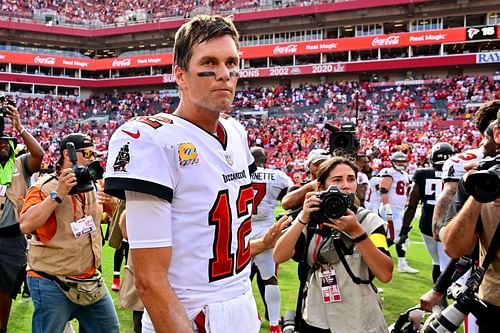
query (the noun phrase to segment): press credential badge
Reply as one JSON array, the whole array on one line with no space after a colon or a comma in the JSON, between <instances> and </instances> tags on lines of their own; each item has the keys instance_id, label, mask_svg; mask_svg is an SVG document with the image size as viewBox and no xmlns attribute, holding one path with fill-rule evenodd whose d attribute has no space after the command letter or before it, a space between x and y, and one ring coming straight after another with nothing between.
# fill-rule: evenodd
<instances>
[{"instance_id":1,"label":"press credential badge","mask_svg":"<svg viewBox=\"0 0 500 333\"><path fill-rule=\"evenodd\" d=\"M88 215L80 219L75 222L71 222L70 225L75 238L79 238L96 230L97 229L92 217L92 216Z\"/></svg>"}]
</instances>

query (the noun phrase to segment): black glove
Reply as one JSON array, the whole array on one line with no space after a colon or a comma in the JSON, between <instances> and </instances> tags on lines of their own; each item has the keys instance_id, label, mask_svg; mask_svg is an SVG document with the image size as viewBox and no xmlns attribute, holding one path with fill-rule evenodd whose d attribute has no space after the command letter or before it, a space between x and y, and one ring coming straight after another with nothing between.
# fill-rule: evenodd
<instances>
[{"instance_id":1,"label":"black glove","mask_svg":"<svg viewBox=\"0 0 500 333\"><path fill-rule=\"evenodd\" d=\"M403 244L405 243L408 238L408 235L412 228L412 226L408 226L410 227L402 227L402 228L399 234L399 238L397 243L402 245Z\"/></svg>"}]
</instances>

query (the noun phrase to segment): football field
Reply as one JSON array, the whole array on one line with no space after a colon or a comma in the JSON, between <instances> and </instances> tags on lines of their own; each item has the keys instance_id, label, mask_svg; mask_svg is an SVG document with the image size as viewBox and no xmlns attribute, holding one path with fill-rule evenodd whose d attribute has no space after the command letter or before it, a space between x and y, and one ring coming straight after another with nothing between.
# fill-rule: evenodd
<instances>
[{"instance_id":1,"label":"football field","mask_svg":"<svg viewBox=\"0 0 500 333\"><path fill-rule=\"evenodd\" d=\"M415 226L410 234L411 243L408 248L407 256L409 264L421 272L414 274L406 274L398 273L396 269L396 255L392 247L391 252L395 265L395 269L391 283L383 284L375 280L375 284L384 290L381 295L384 300L384 314L388 324L394 323L400 313L408 308L417 304L420 296L432 287L432 263L423 243L415 220ZM282 316L286 310L295 309L298 284L295 262L290 261L279 266L279 282L281 290L282 304ZM9 332L16 333L26 333L31 332L31 317L33 309L31 299L24 299L19 295L17 299L13 304L9 326ZM121 332L128 333L133 333L132 316L131 311L119 308L116 291L111 293L117 309L121 327ZM113 269L113 257L114 249L106 245L103 249L103 273L109 290L111 290L111 285ZM264 316L264 309L262 301L254 282L254 293L260 315ZM261 333L268 332L268 322L263 318ZM77 332L77 324L72 324Z\"/></svg>"}]
</instances>

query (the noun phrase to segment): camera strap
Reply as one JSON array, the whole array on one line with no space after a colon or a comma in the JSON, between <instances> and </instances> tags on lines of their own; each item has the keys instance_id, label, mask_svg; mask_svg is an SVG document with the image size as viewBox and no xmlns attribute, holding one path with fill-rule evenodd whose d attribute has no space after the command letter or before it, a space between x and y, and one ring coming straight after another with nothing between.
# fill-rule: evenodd
<instances>
[{"instance_id":1,"label":"camera strap","mask_svg":"<svg viewBox=\"0 0 500 333\"><path fill-rule=\"evenodd\" d=\"M491 241L484 259L481 265L481 266L484 270L484 272L486 272L498 249L500 244L500 221L499 221L494 235Z\"/></svg>"},{"instance_id":2,"label":"camera strap","mask_svg":"<svg viewBox=\"0 0 500 333\"><path fill-rule=\"evenodd\" d=\"M345 258L344 251L343 249L344 245L341 239L339 238L334 238L333 241L334 246L339 256L341 262L349 275L354 283L357 284L371 284L372 281L370 279L366 280L364 280L359 277L354 275L354 274L350 268Z\"/></svg>"}]
</instances>

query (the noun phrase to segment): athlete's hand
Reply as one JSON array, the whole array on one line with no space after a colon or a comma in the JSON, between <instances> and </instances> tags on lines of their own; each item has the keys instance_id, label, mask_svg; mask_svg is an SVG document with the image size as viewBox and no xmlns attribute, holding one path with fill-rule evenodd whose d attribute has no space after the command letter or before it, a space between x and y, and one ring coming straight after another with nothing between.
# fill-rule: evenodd
<instances>
[{"instance_id":1,"label":"athlete's hand","mask_svg":"<svg viewBox=\"0 0 500 333\"><path fill-rule=\"evenodd\" d=\"M432 289L420 297L420 305L421 309L427 312L432 312L433 307L444 297L443 293L438 292L433 289Z\"/></svg>"},{"instance_id":2,"label":"athlete's hand","mask_svg":"<svg viewBox=\"0 0 500 333\"><path fill-rule=\"evenodd\" d=\"M291 217L284 215L266 231L262 239L263 242L266 248L273 248L278 239L279 239L284 232L284 229L293 221Z\"/></svg>"}]
</instances>

